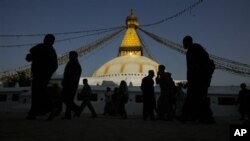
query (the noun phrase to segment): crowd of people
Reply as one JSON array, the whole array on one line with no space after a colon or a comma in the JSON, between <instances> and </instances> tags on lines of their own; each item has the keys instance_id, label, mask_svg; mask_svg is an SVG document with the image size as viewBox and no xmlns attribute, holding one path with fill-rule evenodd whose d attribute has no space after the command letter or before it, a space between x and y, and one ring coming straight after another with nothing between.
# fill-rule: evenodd
<instances>
[{"instance_id":1,"label":"crowd of people","mask_svg":"<svg viewBox=\"0 0 250 141\"><path fill-rule=\"evenodd\" d=\"M157 74L152 70L148 70L148 75L142 79L141 88L143 99L143 106L142 113L144 121L148 119L152 120L156 119L170 121L177 119L186 122L191 122L198 121L201 123L215 123L209 103L208 96L208 90L215 67L214 61L210 59L208 54L200 44L194 43L192 37L186 36L183 40L183 46L187 51L186 55L187 67L187 82L186 86L187 90L186 95L182 90L183 86L181 83L176 86L170 72L165 72L165 65L159 65ZM62 111L62 105L64 104L66 108L63 119L72 119L72 117L79 117L87 105L93 117L97 117L97 114L91 102L91 97L92 91L87 79L83 79L83 87L77 98L82 101L81 105L75 104L74 99L75 99L82 70L78 60L78 55L76 51L71 51L69 54L69 60L65 68L62 83L62 92L57 84L52 86L49 95L47 87L52 76L58 67L57 60L57 56L53 46L55 38L52 34L49 34L44 37L44 42L31 48L29 53L27 54L26 59L28 62L32 62L31 68L32 76L32 82L31 107L28 113L27 119L36 119L37 116L42 116L49 113L48 120L51 120L58 116ZM123 119L127 119L126 105L129 100L129 93L126 81L122 80L119 85L112 90L110 87L107 87L105 94L105 103L103 115L108 115L115 116L119 115ZM242 116L241 118L244 119L246 114L249 118L250 112L249 107L249 90L246 89L246 85L242 84L241 87L242 89L239 94L238 102L240 106L239 110ZM156 99L154 87L159 84L160 90L160 96Z\"/></svg>"}]
</instances>

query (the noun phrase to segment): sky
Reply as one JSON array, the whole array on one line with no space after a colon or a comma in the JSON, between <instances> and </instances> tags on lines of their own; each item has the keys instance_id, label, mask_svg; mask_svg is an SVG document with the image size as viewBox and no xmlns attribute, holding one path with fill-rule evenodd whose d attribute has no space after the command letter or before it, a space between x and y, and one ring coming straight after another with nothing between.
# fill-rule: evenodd
<instances>
[{"instance_id":1,"label":"sky","mask_svg":"<svg viewBox=\"0 0 250 141\"><path fill-rule=\"evenodd\" d=\"M100 0L0 0L0 35L13 34L39 34L78 31L113 27L125 25L125 20L131 9L133 9L141 25L151 23L173 15L197 1L198 0ZM204 0L201 4L178 17L158 25L142 28L161 37L175 42L181 44L184 36L189 35L193 37L194 41L200 44L211 54L243 63L250 64L250 58L249 54L250 50L249 44L250 38L250 0ZM175 51L156 42L141 32L139 34L145 43L146 46L150 49L150 53L158 63L165 65L167 70L172 73L172 77L177 80L186 80L186 63L185 56ZM109 60L117 56L119 48L124 32L101 47L79 59L83 70L82 76L90 76L96 69ZM0 72L19 67L30 63L25 61L25 57L32 45L18 47L0 47ZM53 44L58 55L68 51L76 49L109 34L109 33L60 42ZM243 82L250 84L250 77L243 77L220 70L216 70L213 76L212 85L238 85ZM30 37L0 37L0 45L16 45L42 42L43 36ZM81 35L81 33L76 35L61 35L55 36L57 40ZM62 74L65 66L63 64L57 71L58 74Z\"/></svg>"}]
</instances>

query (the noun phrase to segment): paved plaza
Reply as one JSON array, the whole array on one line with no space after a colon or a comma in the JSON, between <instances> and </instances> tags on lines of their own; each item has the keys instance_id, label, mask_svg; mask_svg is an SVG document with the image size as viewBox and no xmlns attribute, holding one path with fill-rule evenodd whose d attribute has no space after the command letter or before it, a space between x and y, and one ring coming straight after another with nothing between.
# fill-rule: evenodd
<instances>
[{"instance_id":1,"label":"paved plaza","mask_svg":"<svg viewBox=\"0 0 250 141\"><path fill-rule=\"evenodd\" d=\"M225 141L229 140L229 125L233 122L240 122L236 120L225 118L216 118L217 123L213 125L196 123L188 123L184 124L178 121L172 121L172 122L156 120L157 121L145 121L139 116L133 116L125 120L118 117L112 117L99 115L97 118L90 118L88 114L84 114L79 118L74 118L71 120L63 120L59 117L51 121L45 121L46 117L39 118L36 120L25 120L26 113L0 113L0 140L3 141L126 141L130 140L141 141Z\"/></svg>"}]
</instances>

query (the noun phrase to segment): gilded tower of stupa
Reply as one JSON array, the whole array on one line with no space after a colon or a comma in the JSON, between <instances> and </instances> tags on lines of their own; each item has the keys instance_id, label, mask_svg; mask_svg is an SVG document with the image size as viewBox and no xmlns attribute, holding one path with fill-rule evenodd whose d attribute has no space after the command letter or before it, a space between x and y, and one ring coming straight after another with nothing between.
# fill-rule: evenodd
<instances>
[{"instance_id":1,"label":"gilded tower of stupa","mask_svg":"<svg viewBox=\"0 0 250 141\"><path fill-rule=\"evenodd\" d=\"M122 56L129 55L133 55L142 56L143 52L142 49L142 45L140 41L140 39L138 35L136 30L139 25L137 18L134 14L132 10L129 16L127 16L126 21L126 27L127 29L123 39L121 45L119 49L119 55Z\"/></svg>"},{"instance_id":2,"label":"gilded tower of stupa","mask_svg":"<svg viewBox=\"0 0 250 141\"><path fill-rule=\"evenodd\" d=\"M110 80L116 82L118 82L122 80L125 80L132 83L136 81L140 82L142 78L143 77L147 76L148 72L148 70L154 70L156 74L156 72L159 64L153 60L144 56L143 55L143 51L142 44L137 32L137 28L139 25L137 18L132 10L131 11L128 17L127 15L126 22L126 31L119 48L119 56L111 60L104 64L93 73L92 77L96 77L101 78L104 80Z\"/></svg>"}]
</instances>

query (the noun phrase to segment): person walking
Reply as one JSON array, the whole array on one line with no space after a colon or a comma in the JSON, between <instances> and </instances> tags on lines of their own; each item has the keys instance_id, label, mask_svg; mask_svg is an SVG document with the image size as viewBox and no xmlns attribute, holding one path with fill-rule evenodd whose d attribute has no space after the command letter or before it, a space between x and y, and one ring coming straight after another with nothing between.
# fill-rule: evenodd
<instances>
[{"instance_id":1,"label":"person walking","mask_svg":"<svg viewBox=\"0 0 250 141\"><path fill-rule=\"evenodd\" d=\"M82 90L80 94L81 96L82 102L80 108L81 108L81 112L80 113L84 110L86 106L88 107L91 112L93 118L96 117L97 117L97 115L94 108L91 103L91 96L92 92L91 88L88 83L88 80L87 79L83 79L83 83L84 85ZM77 115L77 116L81 116L79 115L81 114Z\"/></svg>"},{"instance_id":2,"label":"person walking","mask_svg":"<svg viewBox=\"0 0 250 141\"><path fill-rule=\"evenodd\" d=\"M197 120L202 123L214 123L214 121L210 107L207 95L208 95L208 88L210 85L211 80L213 72L214 72L215 68L214 62L210 59L208 54L205 50L200 44L194 43L193 44L193 40L191 36L186 36L183 40L183 45L185 49L187 49L186 57L187 67L187 95L185 103L183 109L183 113L184 121L193 121Z\"/></svg>"},{"instance_id":3,"label":"person walking","mask_svg":"<svg viewBox=\"0 0 250 141\"><path fill-rule=\"evenodd\" d=\"M170 73L169 72L165 72L165 67L164 65L160 65L159 64L158 71L156 79L156 83L160 85L160 91L161 89L160 95L157 102L157 108L159 119L168 121L172 121L174 116L174 111L173 107L174 101L174 96L176 92L176 89L175 84L172 78Z\"/></svg>"},{"instance_id":4,"label":"person walking","mask_svg":"<svg viewBox=\"0 0 250 141\"><path fill-rule=\"evenodd\" d=\"M35 46L30 49L29 54L26 55L26 59L28 62L32 62L31 67L32 80L31 93L31 107L26 118L27 119L36 119L36 116L46 115L45 114L51 111L51 106L48 94L46 93L46 89L49 82L53 74L57 69L58 68L57 59L57 55L53 47L53 46L55 39L54 35L50 34L47 34L44 39L43 42Z\"/></svg>"},{"instance_id":5,"label":"person walking","mask_svg":"<svg viewBox=\"0 0 250 141\"><path fill-rule=\"evenodd\" d=\"M74 102L75 96L77 91L82 70L78 60L78 55L76 51L72 51L70 52L69 53L69 61L66 66L64 72L64 77L62 83L63 88L62 93L62 100L63 102L66 106L66 110L65 114L64 119L70 119L72 118L71 113L72 110L76 115L79 115L80 113L80 106L76 105Z\"/></svg>"}]
</instances>

